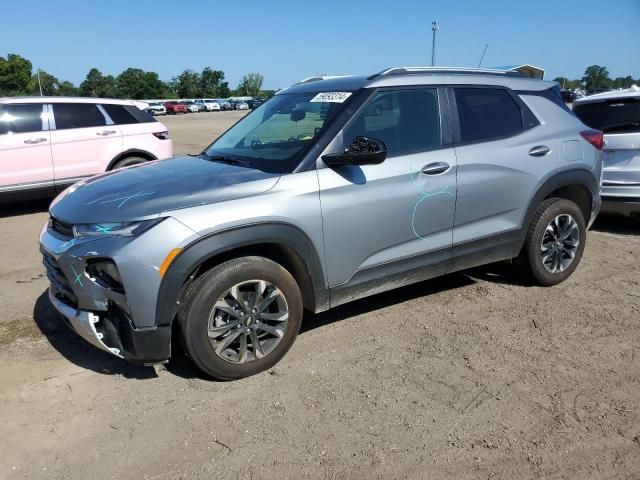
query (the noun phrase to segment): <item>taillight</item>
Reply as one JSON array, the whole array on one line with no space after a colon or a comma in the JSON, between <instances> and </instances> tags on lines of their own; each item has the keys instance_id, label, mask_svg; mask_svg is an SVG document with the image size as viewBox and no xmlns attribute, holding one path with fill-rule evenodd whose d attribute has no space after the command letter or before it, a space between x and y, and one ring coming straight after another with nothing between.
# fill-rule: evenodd
<instances>
[{"instance_id":1,"label":"taillight","mask_svg":"<svg viewBox=\"0 0 640 480\"><path fill-rule=\"evenodd\" d=\"M604 146L604 139L603 132L598 130L590 129L591 130L580 131L580 135L591 144L598 150L602 150Z\"/></svg>"},{"instance_id":2,"label":"taillight","mask_svg":"<svg viewBox=\"0 0 640 480\"><path fill-rule=\"evenodd\" d=\"M169 132L167 131L163 131L161 132L153 132L153 135L157 138L162 140L166 140L169 139Z\"/></svg>"}]
</instances>

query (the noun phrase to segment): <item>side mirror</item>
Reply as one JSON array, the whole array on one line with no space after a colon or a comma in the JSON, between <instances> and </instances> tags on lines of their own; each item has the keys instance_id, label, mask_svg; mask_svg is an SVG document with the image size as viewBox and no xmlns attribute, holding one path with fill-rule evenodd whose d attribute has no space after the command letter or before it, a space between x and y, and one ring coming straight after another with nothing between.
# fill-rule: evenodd
<instances>
[{"instance_id":1,"label":"side mirror","mask_svg":"<svg viewBox=\"0 0 640 480\"><path fill-rule=\"evenodd\" d=\"M322 159L328 166L355 165L380 164L386 159L387 153L386 145L382 141L367 137L360 136L355 138L353 142L345 149L344 153L338 154L328 154L323 156Z\"/></svg>"}]
</instances>

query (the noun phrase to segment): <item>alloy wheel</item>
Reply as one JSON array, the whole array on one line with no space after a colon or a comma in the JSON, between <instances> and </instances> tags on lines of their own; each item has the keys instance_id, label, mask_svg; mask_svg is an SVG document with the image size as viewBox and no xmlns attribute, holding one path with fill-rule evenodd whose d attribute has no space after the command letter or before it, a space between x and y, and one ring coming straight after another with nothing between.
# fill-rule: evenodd
<instances>
[{"instance_id":1,"label":"alloy wheel","mask_svg":"<svg viewBox=\"0 0 640 480\"><path fill-rule=\"evenodd\" d=\"M551 273L557 273L562 272L568 268L574 260L580 241L579 227L575 219L570 214L559 214L546 227L541 243L542 261L544 268Z\"/></svg>"},{"instance_id":2,"label":"alloy wheel","mask_svg":"<svg viewBox=\"0 0 640 480\"><path fill-rule=\"evenodd\" d=\"M257 360L264 357L274 350L284 336L286 331L289 317L287 301L282 292L272 283L262 280L250 280L236 284L224 293L216 302L209 316L207 335L215 354L227 362L241 364Z\"/></svg>"}]
</instances>

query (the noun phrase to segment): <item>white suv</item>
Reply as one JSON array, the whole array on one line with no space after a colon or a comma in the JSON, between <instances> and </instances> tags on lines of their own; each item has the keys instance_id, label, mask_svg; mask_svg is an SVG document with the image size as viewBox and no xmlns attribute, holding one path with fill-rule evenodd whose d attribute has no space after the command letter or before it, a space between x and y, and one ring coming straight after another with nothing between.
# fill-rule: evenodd
<instances>
[{"instance_id":1,"label":"white suv","mask_svg":"<svg viewBox=\"0 0 640 480\"><path fill-rule=\"evenodd\" d=\"M58 97L18 97L14 98L0 98L0 200L50 195L83 178L107 171L156 159L164 159L173 156L172 144L166 127L149 114L141 110L146 104L126 100Z\"/></svg>"}]
</instances>

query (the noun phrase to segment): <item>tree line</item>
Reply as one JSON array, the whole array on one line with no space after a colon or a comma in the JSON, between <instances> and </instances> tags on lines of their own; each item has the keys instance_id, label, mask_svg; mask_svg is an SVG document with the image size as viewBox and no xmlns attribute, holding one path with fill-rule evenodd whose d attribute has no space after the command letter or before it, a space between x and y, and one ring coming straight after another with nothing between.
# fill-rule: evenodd
<instances>
[{"instance_id":1,"label":"tree line","mask_svg":"<svg viewBox=\"0 0 640 480\"><path fill-rule=\"evenodd\" d=\"M31 61L16 54L8 54L7 57L0 56L0 96L18 96L43 94L53 96L77 96L138 99L171 98L226 98L230 96L271 96L275 91L262 90L264 78L260 73L250 73L244 76L235 90L230 88L223 71L207 67L200 73L187 69L167 82L162 81L157 73L136 68L128 68L116 76L106 75L96 68L91 68L84 81L77 86L70 81L62 80L43 70L34 70Z\"/></svg>"},{"instance_id":2,"label":"tree line","mask_svg":"<svg viewBox=\"0 0 640 480\"><path fill-rule=\"evenodd\" d=\"M640 86L640 78L635 79L631 76L622 77L618 77L611 79L607 68L599 65L593 65L586 68L582 78L572 80L565 77L557 77L553 80L558 82L562 88L573 90L584 90L588 93L603 91L614 89L628 88L635 84Z\"/></svg>"}]
</instances>

